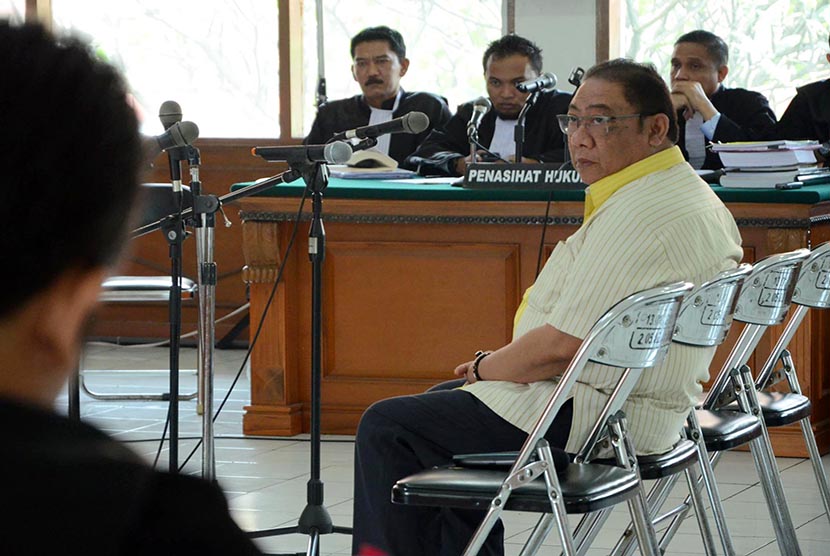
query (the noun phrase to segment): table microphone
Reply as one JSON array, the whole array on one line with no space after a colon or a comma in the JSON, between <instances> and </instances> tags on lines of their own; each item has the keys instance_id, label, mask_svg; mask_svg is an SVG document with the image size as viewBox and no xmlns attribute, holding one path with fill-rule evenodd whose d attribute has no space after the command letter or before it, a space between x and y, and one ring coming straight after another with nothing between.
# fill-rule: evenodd
<instances>
[{"instance_id":1,"label":"table microphone","mask_svg":"<svg viewBox=\"0 0 830 556\"><path fill-rule=\"evenodd\" d=\"M427 115L422 112L413 111L397 118L379 124L363 126L335 134L332 140L336 141L355 138L362 139L369 138L373 138L390 133L400 133L417 134L422 132L428 128L429 124L429 119Z\"/></svg>"},{"instance_id":2,"label":"table microphone","mask_svg":"<svg viewBox=\"0 0 830 556\"><path fill-rule=\"evenodd\" d=\"M322 145L274 146L253 147L252 151L253 155L261 157L268 161L284 161L290 164L301 164L317 162L325 162L331 164L344 164L351 158L352 148L344 141L335 141Z\"/></svg>"},{"instance_id":3,"label":"table microphone","mask_svg":"<svg viewBox=\"0 0 830 556\"><path fill-rule=\"evenodd\" d=\"M492 102L487 98L482 96L474 101L471 116L467 126L467 134L469 140L476 136L478 129L483 118L492 108Z\"/></svg>"},{"instance_id":4,"label":"table microphone","mask_svg":"<svg viewBox=\"0 0 830 556\"><path fill-rule=\"evenodd\" d=\"M536 78L524 81L516 85L516 89L523 93L530 93L552 89L556 86L557 78L553 73L545 73Z\"/></svg>"}]
</instances>

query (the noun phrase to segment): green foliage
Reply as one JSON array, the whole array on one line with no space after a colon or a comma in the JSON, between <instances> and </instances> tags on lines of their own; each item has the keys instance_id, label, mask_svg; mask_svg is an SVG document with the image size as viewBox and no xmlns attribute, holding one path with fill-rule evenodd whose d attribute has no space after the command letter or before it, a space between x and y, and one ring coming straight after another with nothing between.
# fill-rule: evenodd
<instances>
[{"instance_id":1,"label":"green foliage","mask_svg":"<svg viewBox=\"0 0 830 556\"><path fill-rule=\"evenodd\" d=\"M828 43L830 0L733 0L718 2L707 0L627 0L624 6L620 55L654 63L668 81L670 59L675 39L684 33L696 29L704 29L716 33L726 41L730 49L729 73L725 85L756 90L766 95L777 114L781 115L795 92L795 86L826 78L830 73L830 69L824 57L829 50Z\"/></svg>"}]
</instances>

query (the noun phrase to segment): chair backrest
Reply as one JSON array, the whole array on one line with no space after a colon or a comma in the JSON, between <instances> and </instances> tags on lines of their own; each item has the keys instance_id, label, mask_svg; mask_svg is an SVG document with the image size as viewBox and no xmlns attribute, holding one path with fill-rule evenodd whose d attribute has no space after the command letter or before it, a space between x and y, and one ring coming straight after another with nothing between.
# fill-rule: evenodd
<instances>
[{"instance_id":1,"label":"chair backrest","mask_svg":"<svg viewBox=\"0 0 830 556\"><path fill-rule=\"evenodd\" d=\"M809 249L799 249L789 252L769 256L754 263L752 271L745 280L740 292L734 317L737 321L765 326L780 324L784 319L791 303L797 276L803 261L809 257L810 253Z\"/></svg>"},{"instance_id":2,"label":"chair backrest","mask_svg":"<svg viewBox=\"0 0 830 556\"><path fill-rule=\"evenodd\" d=\"M139 227L151 224L169 215L177 212L179 208L174 203L171 183L142 183L139 191L138 202L139 210L136 224ZM183 209L192 208L192 194L189 187L182 185L182 199Z\"/></svg>"},{"instance_id":3,"label":"chair backrest","mask_svg":"<svg viewBox=\"0 0 830 556\"><path fill-rule=\"evenodd\" d=\"M671 343L674 326L682 300L691 290L693 286L687 282L679 282L646 290L633 294L616 304L603 315L591 329L583 342L583 346L589 346L587 356L589 360L600 364L624 368L645 368L653 366L664 357Z\"/></svg>"},{"instance_id":4,"label":"chair backrest","mask_svg":"<svg viewBox=\"0 0 830 556\"><path fill-rule=\"evenodd\" d=\"M830 242L825 242L815 247L808 258L802 264L791 302L813 308L830 308Z\"/></svg>"},{"instance_id":5,"label":"chair backrest","mask_svg":"<svg viewBox=\"0 0 830 556\"><path fill-rule=\"evenodd\" d=\"M742 264L736 268L724 271L697 288L688 295L681 306L677 319L672 341L683 344L704 347L719 346L725 339L731 326L740 289L746 277L752 270L752 265Z\"/></svg>"},{"instance_id":6,"label":"chair backrest","mask_svg":"<svg viewBox=\"0 0 830 556\"><path fill-rule=\"evenodd\" d=\"M666 354L670 345L677 315L683 299L694 287L689 282L678 282L645 290L632 294L610 308L592 327L563 373L556 387L550 396L543 412L531 431L514 465L514 470L525 464L535 449L537 443L545 434L587 363L592 362L626 369L620 373L620 380L612 393L580 454L587 455L605 428L606 420L619 409L636 383L642 369L657 365Z\"/></svg>"}]
</instances>

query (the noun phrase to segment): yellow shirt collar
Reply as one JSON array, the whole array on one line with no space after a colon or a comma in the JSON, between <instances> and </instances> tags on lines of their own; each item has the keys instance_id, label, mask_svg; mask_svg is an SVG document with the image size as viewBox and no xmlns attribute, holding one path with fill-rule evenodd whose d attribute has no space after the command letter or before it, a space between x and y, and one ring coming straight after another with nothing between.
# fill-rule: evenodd
<instances>
[{"instance_id":1,"label":"yellow shirt collar","mask_svg":"<svg viewBox=\"0 0 830 556\"><path fill-rule=\"evenodd\" d=\"M655 172L667 169L684 161L684 157L679 147L675 146L659 152L635 163L615 173L605 177L590 185L585 195L584 222L617 191L627 184Z\"/></svg>"}]
</instances>

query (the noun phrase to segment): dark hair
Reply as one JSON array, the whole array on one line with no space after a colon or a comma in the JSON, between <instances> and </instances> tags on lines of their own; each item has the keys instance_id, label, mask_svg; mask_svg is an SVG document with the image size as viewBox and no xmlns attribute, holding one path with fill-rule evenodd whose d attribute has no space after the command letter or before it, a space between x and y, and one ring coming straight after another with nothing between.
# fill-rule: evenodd
<instances>
[{"instance_id":1,"label":"dark hair","mask_svg":"<svg viewBox=\"0 0 830 556\"><path fill-rule=\"evenodd\" d=\"M694 30L679 37L675 43L675 47L682 42L699 44L705 47L710 57L716 64L718 68L727 65L729 56L728 47L724 41L718 36L710 32L703 30Z\"/></svg>"},{"instance_id":2,"label":"dark hair","mask_svg":"<svg viewBox=\"0 0 830 556\"><path fill-rule=\"evenodd\" d=\"M641 64L629 59L618 58L595 65L586 72L583 81L592 78L599 79L609 82L622 84L625 100L634 107L639 114L646 115L665 114L669 119L669 126L667 137L676 144L678 137L678 126L669 91L665 82L652 64L648 63Z\"/></svg>"},{"instance_id":3,"label":"dark hair","mask_svg":"<svg viewBox=\"0 0 830 556\"><path fill-rule=\"evenodd\" d=\"M56 39L38 25L13 26L0 19L0 112L3 124L0 128L0 167L3 173L0 189L0 218L6 231L0 235L0 253L11 264L0 292L0 316L22 305L70 268L88 269L113 262L126 236L131 205L137 192L142 151L135 112L129 105L124 84L113 68L95 59L88 48L74 39Z\"/></svg>"},{"instance_id":4,"label":"dark hair","mask_svg":"<svg viewBox=\"0 0 830 556\"><path fill-rule=\"evenodd\" d=\"M351 57L354 58L356 46L360 43L374 41L385 41L389 44L389 48L398 56L399 62L406 58L406 46L402 35L397 31L386 26L378 26L364 29L352 38L350 47Z\"/></svg>"},{"instance_id":5,"label":"dark hair","mask_svg":"<svg viewBox=\"0 0 830 556\"><path fill-rule=\"evenodd\" d=\"M542 51L536 44L529 40L514 34L510 34L502 37L490 43L484 53L482 62L485 73L487 69L487 64L491 57L495 60L502 59L514 55L521 55L528 58L534 70L538 73L542 73Z\"/></svg>"}]
</instances>

